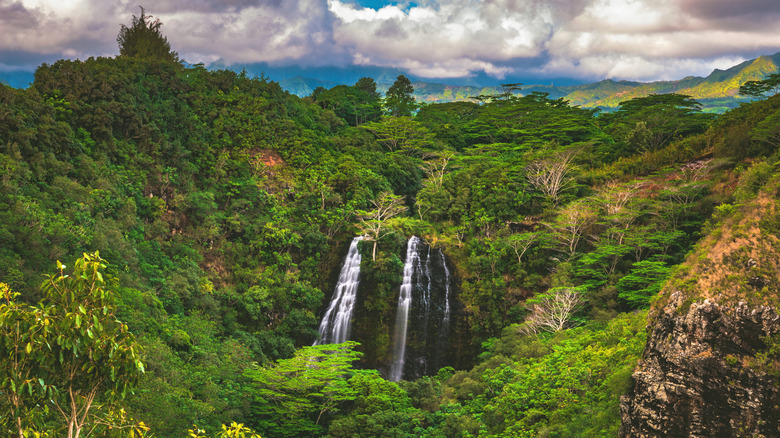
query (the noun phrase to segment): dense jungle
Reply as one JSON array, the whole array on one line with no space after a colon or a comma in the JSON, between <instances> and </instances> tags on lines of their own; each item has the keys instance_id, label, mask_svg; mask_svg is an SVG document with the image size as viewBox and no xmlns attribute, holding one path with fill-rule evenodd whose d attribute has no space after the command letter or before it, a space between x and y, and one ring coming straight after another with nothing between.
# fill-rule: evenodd
<instances>
[{"instance_id":1,"label":"dense jungle","mask_svg":"<svg viewBox=\"0 0 780 438\"><path fill-rule=\"evenodd\" d=\"M0 423L3 437L290 437L305 436L350 437L616 437L621 427L621 397L633 392L634 373L658 313L672 291L689 284L697 265L715 263L702 244L730 229L760 201L769 206L758 222L771 254L777 248L780 217L776 211L780 109L777 73L740 88L755 100L718 115L701 112L701 104L683 94L659 94L625 100L612 113L582 108L543 93L519 94L518 85L507 84L501 92L452 103L417 104L410 81L401 75L383 96L371 77L297 98L266 77L188 64L173 51L155 19L143 13L118 31L119 56L42 64L27 90L0 85ZM412 235L441 260L451 298L448 347L441 361L413 378L392 378L391 366L399 292ZM358 235L360 281L348 342L324 344L319 328L352 241ZM747 274L721 274L734 292L724 300L761 303L776 309L778 283L768 262ZM751 350L752 363L730 350L735 365L777 378L780 337L774 336ZM750 263L736 257L716 263Z\"/></svg>"}]
</instances>

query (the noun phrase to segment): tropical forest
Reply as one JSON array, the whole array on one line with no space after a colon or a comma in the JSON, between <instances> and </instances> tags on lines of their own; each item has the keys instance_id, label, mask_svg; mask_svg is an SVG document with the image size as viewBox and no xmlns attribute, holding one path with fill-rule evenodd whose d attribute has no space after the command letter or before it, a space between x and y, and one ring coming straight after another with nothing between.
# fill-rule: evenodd
<instances>
[{"instance_id":1,"label":"tropical forest","mask_svg":"<svg viewBox=\"0 0 780 438\"><path fill-rule=\"evenodd\" d=\"M780 436L780 279L780 95L780 72L740 84L742 103L721 113L703 111L701 102L681 93L633 96L604 111L511 84L457 101L425 103L415 99L413 82L401 74L383 94L372 77L298 97L265 76L186 63L162 34L161 22L143 12L117 31L119 55L40 64L28 89L0 85L0 435L14 438L97 437L491 437Z\"/></svg>"}]
</instances>

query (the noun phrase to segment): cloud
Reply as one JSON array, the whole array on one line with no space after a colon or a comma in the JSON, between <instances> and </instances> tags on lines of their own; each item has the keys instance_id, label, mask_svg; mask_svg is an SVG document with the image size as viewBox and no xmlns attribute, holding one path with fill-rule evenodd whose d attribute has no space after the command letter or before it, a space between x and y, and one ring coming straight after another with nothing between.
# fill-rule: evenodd
<instances>
[{"instance_id":1,"label":"cloud","mask_svg":"<svg viewBox=\"0 0 780 438\"><path fill-rule=\"evenodd\" d=\"M329 0L329 6L337 20L334 25L334 36L338 44L349 49L358 62L410 69L412 73L424 76L454 76L481 71L496 75L511 74L514 65L519 65L514 73L531 72L549 75L567 75L589 79L608 77L649 80L674 78L691 74L706 75L714 68L728 67L758 54L780 51L780 36L776 31L780 22L780 4L775 0L593 0L570 1L498 0L480 2L467 0L431 0L418 2L419 6L386 6L379 9L363 8L341 0ZM528 68L535 60L545 65Z\"/></svg>"},{"instance_id":2,"label":"cloud","mask_svg":"<svg viewBox=\"0 0 780 438\"><path fill-rule=\"evenodd\" d=\"M115 5L108 4L97 0L76 0L67 2L55 0L0 0L0 52L24 52L33 55L56 55L60 57L83 57L116 54L115 38L118 28ZM10 59L2 58L0 62L8 64ZM83 11L90 11L85 15Z\"/></svg>"},{"instance_id":3,"label":"cloud","mask_svg":"<svg viewBox=\"0 0 780 438\"><path fill-rule=\"evenodd\" d=\"M748 54L771 53L780 50L780 37L775 33L780 20L780 9L774 0L746 0L739 2L728 0L497 0L487 1L465 0L430 0L417 2L417 6L386 6L376 9L366 8L341 0L328 0L329 7L336 19L333 26L335 42L350 51L355 62L403 68L421 76L452 77L483 71L498 76L512 73L513 65L546 63L530 70L539 74L566 75L587 78L607 77L652 79L668 78L686 68L692 68L694 74L707 74L710 67L729 67L723 63L744 60ZM741 23L761 21L765 25L752 28Z\"/></svg>"},{"instance_id":4,"label":"cloud","mask_svg":"<svg viewBox=\"0 0 780 438\"><path fill-rule=\"evenodd\" d=\"M780 4L775 0L680 0L679 5L681 13L700 19L706 25L723 30L748 30L766 26L776 25L780 17Z\"/></svg>"},{"instance_id":5,"label":"cloud","mask_svg":"<svg viewBox=\"0 0 780 438\"><path fill-rule=\"evenodd\" d=\"M270 62L288 60L316 62L316 56L324 56L331 61L338 56L339 50L332 41L331 18L323 2L309 0L287 1L281 2L263 2L245 7L239 11L227 11L217 14L190 10L160 15L165 23L166 31L172 44L184 58L191 62L206 62L221 59L228 63Z\"/></svg>"},{"instance_id":6,"label":"cloud","mask_svg":"<svg viewBox=\"0 0 780 438\"><path fill-rule=\"evenodd\" d=\"M494 76L533 74L598 79L605 77L652 80L690 74L705 75L714 67L725 68L750 57L780 51L780 6L773 0L433 0L368 2L349 0L158 0L145 11L161 19L163 32L183 59L192 62L235 64L263 62L312 66L342 66L354 64L401 68L423 77L456 77L484 72ZM129 24L131 16L141 13L135 0L0 0L0 63L7 67L39 59L114 56L118 51L115 39L121 23ZM379 5L371 8L359 4Z\"/></svg>"},{"instance_id":7,"label":"cloud","mask_svg":"<svg viewBox=\"0 0 780 438\"><path fill-rule=\"evenodd\" d=\"M340 45L350 49L355 59L362 62L368 60L377 65L408 68L417 75L457 76L478 70L502 75L507 69L500 64L513 59L543 56L546 44L557 28L557 23L572 15L584 2L571 1L497 0L486 2L471 0L436 1L420 2L419 6L406 7L386 6L379 9L362 8L339 0L328 0L329 7L337 20L334 24L334 39Z\"/></svg>"}]
</instances>

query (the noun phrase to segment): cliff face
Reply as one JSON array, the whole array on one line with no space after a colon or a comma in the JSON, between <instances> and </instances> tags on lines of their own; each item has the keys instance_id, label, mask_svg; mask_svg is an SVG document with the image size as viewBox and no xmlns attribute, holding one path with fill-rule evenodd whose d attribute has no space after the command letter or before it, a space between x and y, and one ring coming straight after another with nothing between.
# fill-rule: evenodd
<instances>
[{"instance_id":1,"label":"cliff face","mask_svg":"<svg viewBox=\"0 0 780 438\"><path fill-rule=\"evenodd\" d=\"M777 311L780 294L780 245L778 221L780 217L773 198L780 192L776 183L770 195L764 193L730 217L703 240L681 270L671 279L651 312L648 341L643 357L633 375L634 388L621 402L622 425L620 437L780 437L780 316Z\"/></svg>"},{"instance_id":2,"label":"cliff face","mask_svg":"<svg viewBox=\"0 0 780 438\"><path fill-rule=\"evenodd\" d=\"M691 304L686 312L679 314L685 303L683 295L678 293L657 317L640 366L634 374L635 387L633 393L623 398L621 405L622 425L620 436L625 437L780 437L780 385L771 365L759 357L767 348L765 340L780 333L780 317L774 309L766 306L750 307L743 302L734 307L724 307L708 300Z\"/></svg>"}]
</instances>

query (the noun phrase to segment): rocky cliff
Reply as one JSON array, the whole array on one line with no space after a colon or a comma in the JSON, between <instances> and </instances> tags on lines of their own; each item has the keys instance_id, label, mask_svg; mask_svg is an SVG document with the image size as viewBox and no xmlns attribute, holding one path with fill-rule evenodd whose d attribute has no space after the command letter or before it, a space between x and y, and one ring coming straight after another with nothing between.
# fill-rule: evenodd
<instances>
[{"instance_id":1,"label":"rocky cliff","mask_svg":"<svg viewBox=\"0 0 780 438\"><path fill-rule=\"evenodd\" d=\"M777 376L761 357L763 351L767 351L766 339L780 333L780 317L774 309L766 306L751 307L742 301L735 307L724 307L708 300L701 303L693 303L683 314L677 313L685 305L682 293L678 293L657 317L640 366L634 374L635 387L633 393L623 399L621 407L623 421L620 437L757 437L780 437L780 388Z\"/></svg>"},{"instance_id":2,"label":"rocky cliff","mask_svg":"<svg viewBox=\"0 0 780 438\"><path fill-rule=\"evenodd\" d=\"M670 280L651 313L648 340L643 357L633 376L634 388L621 402L622 425L620 437L780 437L780 317L777 310L780 270L779 216L774 202L777 192L776 184L769 194L763 193L730 216L703 241L682 269Z\"/></svg>"}]
</instances>

